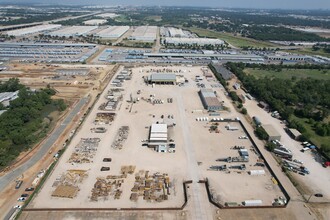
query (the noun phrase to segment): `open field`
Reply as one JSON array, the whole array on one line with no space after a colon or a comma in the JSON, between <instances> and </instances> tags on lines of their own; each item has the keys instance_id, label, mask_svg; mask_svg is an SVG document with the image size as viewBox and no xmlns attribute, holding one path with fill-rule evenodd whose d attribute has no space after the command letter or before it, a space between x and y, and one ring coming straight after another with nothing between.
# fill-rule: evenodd
<instances>
[{"instance_id":1,"label":"open field","mask_svg":"<svg viewBox=\"0 0 330 220\"><path fill-rule=\"evenodd\" d=\"M330 70L324 70L304 69L283 69L279 72L274 70L265 70L249 68L247 68L243 71L247 74L255 76L257 78L262 78L267 77L272 78L291 79L292 77L301 78L307 78L309 77L314 79L325 80L329 80L330 78Z\"/></svg>"},{"instance_id":2,"label":"open field","mask_svg":"<svg viewBox=\"0 0 330 220\"><path fill-rule=\"evenodd\" d=\"M276 47L276 45L268 42L253 40L255 39L246 38L238 36L234 36L233 34L227 33L223 33L204 29L192 27L193 28L183 28L190 30L190 31L195 33L200 37L208 37L221 39L232 45L236 47L241 47L248 46L257 48L270 47Z\"/></svg>"}]
</instances>

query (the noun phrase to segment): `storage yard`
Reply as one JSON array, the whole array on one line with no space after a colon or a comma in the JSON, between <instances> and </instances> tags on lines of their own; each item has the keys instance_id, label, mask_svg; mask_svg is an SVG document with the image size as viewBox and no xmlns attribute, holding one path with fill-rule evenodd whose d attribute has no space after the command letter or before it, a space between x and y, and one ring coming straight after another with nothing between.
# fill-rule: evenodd
<instances>
[{"instance_id":1,"label":"storage yard","mask_svg":"<svg viewBox=\"0 0 330 220\"><path fill-rule=\"evenodd\" d=\"M232 122L224 122L223 117L232 118L235 113L215 108L211 114L205 110L199 94L201 84L215 92L222 106L229 106L230 102L224 94L221 85L212 77L202 77L207 71L207 67L165 66L152 67L146 66L120 70L112 81L118 80L118 76L131 76L119 79L120 89L117 83L109 83L85 121L83 125L68 147L51 175L36 198L30 204L28 208L158 208L181 207L184 202L183 181L189 179L189 173L196 172L200 180L208 178L213 199L224 206L227 202L230 206L272 205L274 200L284 196L277 184L240 125L236 119ZM150 84L144 80L151 74L173 74L184 79L170 84ZM107 103L110 99L117 100L116 107L109 112L101 109L102 104ZM277 205L283 205L286 201L282 199ZM195 155L193 160L191 154Z\"/></svg>"}]
</instances>

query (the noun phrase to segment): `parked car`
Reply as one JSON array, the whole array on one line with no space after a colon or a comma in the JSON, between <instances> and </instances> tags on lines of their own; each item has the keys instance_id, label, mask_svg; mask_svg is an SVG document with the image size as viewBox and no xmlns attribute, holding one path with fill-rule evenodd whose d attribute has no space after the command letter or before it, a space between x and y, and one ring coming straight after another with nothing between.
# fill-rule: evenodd
<instances>
[{"instance_id":1,"label":"parked car","mask_svg":"<svg viewBox=\"0 0 330 220\"><path fill-rule=\"evenodd\" d=\"M26 198L25 197L21 197L16 200L22 202L26 200Z\"/></svg>"},{"instance_id":2,"label":"parked car","mask_svg":"<svg viewBox=\"0 0 330 220\"><path fill-rule=\"evenodd\" d=\"M28 194L22 194L21 197L28 197L30 195Z\"/></svg>"},{"instance_id":3,"label":"parked car","mask_svg":"<svg viewBox=\"0 0 330 220\"><path fill-rule=\"evenodd\" d=\"M25 191L34 191L34 188L32 187L28 187L30 188L26 188Z\"/></svg>"}]
</instances>

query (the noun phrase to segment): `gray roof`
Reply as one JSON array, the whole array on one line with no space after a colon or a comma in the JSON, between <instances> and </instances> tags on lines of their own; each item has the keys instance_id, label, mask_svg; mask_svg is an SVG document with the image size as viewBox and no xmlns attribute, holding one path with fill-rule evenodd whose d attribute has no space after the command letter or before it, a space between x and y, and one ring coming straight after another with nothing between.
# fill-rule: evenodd
<instances>
[{"instance_id":1,"label":"gray roof","mask_svg":"<svg viewBox=\"0 0 330 220\"><path fill-rule=\"evenodd\" d=\"M268 125L264 125L262 126L266 132L270 137L279 136L281 136L279 132L270 124L266 124Z\"/></svg>"},{"instance_id":2,"label":"gray roof","mask_svg":"<svg viewBox=\"0 0 330 220\"><path fill-rule=\"evenodd\" d=\"M176 81L176 75L174 74L162 74L154 73L156 74L151 74L148 79L150 80L148 81Z\"/></svg>"},{"instance_id":3,"label":"gray roof","mask_svg":"<svg viewBox=\"0 0 330 220\"><path fill-rule=\"evenodd\" d=\"M204 98L205 96L205 98L208 97L216 97L216 96L213 90L209 89L201 89L200 91Z\"/></svg>"},{"instance_id":4,"label":"gray roof","mask_svg":"<svg viewBox=\"0 0 330 220\"><path fill-rule=\"evenodd\" d=\"M213 66L216 72L216 74L220 74L221 75L223 79L228 80L232 78L233 77L233 73L221 65L219 64L212 63L211 65Z\"/></svg>"}]
</instances>

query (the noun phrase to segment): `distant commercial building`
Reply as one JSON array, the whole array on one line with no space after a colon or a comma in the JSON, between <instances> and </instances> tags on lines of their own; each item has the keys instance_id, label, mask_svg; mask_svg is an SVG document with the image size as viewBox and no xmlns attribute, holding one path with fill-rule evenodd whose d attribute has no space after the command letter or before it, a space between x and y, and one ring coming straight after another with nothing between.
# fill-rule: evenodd
<instances>
[{"instance_id":1,"label":"distant commercial building","mask_svg":"<svg viewBox=\"0 0 330 220\"><path fill-rule=\"evenodd\" d=\"M103 19L92 19L90 20L89 20L82 22L86 25L99 25L103 24L107 22L107 20Z\"/></svg>"},{"instance_id":2,"label":"distant commercial building","mask_svg":"<svg viewBox=\"0 0 330 220\"><path fill-rule=\"evenodd\" d=\"M149 140L148 146L153 148L158 152L166 152L167 150L168 133L167 128L167 124L152 124L150 129Z\"/></svg>"},{"instance_id":3,"label":"distant commercial building","mask_svg":"<svg viewBox=\"0 0 330 220\"><path fill-rule=\"evenodd\" d=\"M129 40L132 40L146 42L153 42L156 40L158 27L156 26L141 26L137 27L129 38Z\"/></svg>"},{"instance_id":4,"label":"distant commercial building","mask_svg":"<svg viewBox=\"0 0 330 220\"><path fill-rule=\"evenodd\" d=\"M152 84L152 83L161 84L175 84L176 82L176 75L174 74L165 74L156 73L152 74L147 78L148 82Z\"/></svg>"},{"instance_id":5,"label":"distant commercial building","mask_svg":"<svg viewBox=\"0 0 330 220\"><path fill-rule=\"evenodd\" d=\"M129 26L111 26L103 30L94 35L101 38L112 39L117 39L119 38L129 30Z\"/></svg>"},{"instance_id":6,"label":"distant commercial building","mask_svg":"<svg viewBox=\"0 0 330 220\"><path fill-rule=\"evenodd\" d=\"M112 13L105 13L101 14L95 15L96 17L109 18L114 18L120 16L118 14Z\"/></svg>"},{"instance_id":7,"label":"distant commercial building","mask_svg":"<svg viewBox=\"0 0 330 220\"><path fill-rule=\"evenodd\" d=\"M69 37L82 36L86 36L92 31L98 28L98 26L69 26L53 32L52 32L48 34L52 36L65 37Z\"/></svg>"},{"instance_id":8,"label":"distant commercial building","mask_svg":"<svg viewBox=\"0 0 330 220\"><path fill-rule=\"evenodd\" d=\"M218 39L202 38L195 38L177 37L166 37L164 42L166 43L164 44L184 45L182 44L195 45L201 46L210 45L223 45L224 43L224 41Z\"/></svg>"},{"instance_id":9,"label":"distant commercial building","mask_svg":"<svg viewBox=\"0 0 330 220\"><path fill-rule=\"evenodd\" d=\"M280 133L270 124L265 124L267 125L262 125L262 126L268 135L269 136L268 141L273 141L275 140L280 141L281 137Z\"/></svg>"},{"instance_id":10,"label":"distant commercial building","mask_svg":"<svg viewBox=\"0 0 330 220\"><path fill-rule=\"evenodd\" d=\"M169 36L174 38L174 37L176 38L187 37L183 30L178 28L171 27L167 28L167 29L169 33Z\"/></svg>"},{"instance_id":11,"label":"distant commercial building","mask_svg":"<svg viewBox=\"0 0 330 220\"><path fill-rule=\"evenodd\" d=\"M44 25L38 25L36 26L19 29L8 31L6 33L7 35L12 36L17 36L15 37L21 36L38 33L41 32L49 31L51 30L58 29L63 25L57 24L48 24Z\"/></svg>"},{"instance_id":12,"label":"distant commercial building","mask_svg":"<svg viewBox=\"0 0 330 220\"><path fill-rule=\"evenodd\" d=\"M222 105L215 94L213 90L209 89L202 89L199 91L199 95L201 99L203 105L206 110L211 111L217 111L222 109L223 107Z\"/></svg>"}]
</instances>

